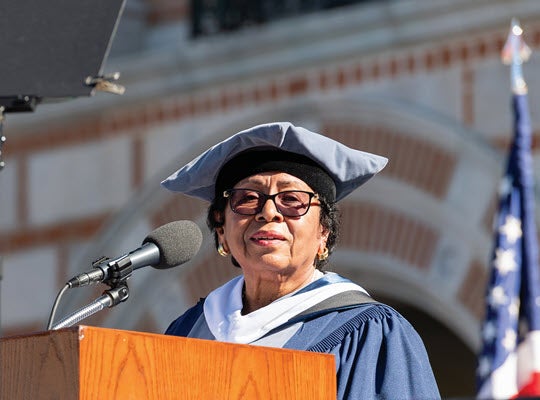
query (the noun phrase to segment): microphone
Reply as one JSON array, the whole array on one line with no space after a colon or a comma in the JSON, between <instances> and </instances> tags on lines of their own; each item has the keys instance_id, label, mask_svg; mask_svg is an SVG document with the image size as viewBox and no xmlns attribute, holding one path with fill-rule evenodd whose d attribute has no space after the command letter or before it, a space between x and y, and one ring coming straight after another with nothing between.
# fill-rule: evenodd
<instances>
[{"instance_id":1,"label":"microphone","mask_svg":"<svg viewBox=\"0 0 540 400\"><path fill-rule=\"evenodd\" d=\"M115 279L125 280L130 276L132 271L147 266L151 266L157 269L166 269L175 267L188 261L197 254L202 242L202 233L199 227L192 221L183 220L171 222L160 227L151 232L143 241L142 246L131 252L111 261L105 261L86 272L79 274L68 281L67 285L71 288L89 285L94 283L107 282Z\"/></svg>"}]
</instances>

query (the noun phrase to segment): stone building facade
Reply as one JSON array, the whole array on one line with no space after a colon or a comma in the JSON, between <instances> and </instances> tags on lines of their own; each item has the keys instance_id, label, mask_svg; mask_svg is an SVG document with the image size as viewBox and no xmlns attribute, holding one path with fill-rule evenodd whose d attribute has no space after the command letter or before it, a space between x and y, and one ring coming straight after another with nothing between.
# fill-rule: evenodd
<instances>
[{"instance_id":1,"label":"stone building facade","mask_svg":"<svg viewBox=\"0 0 540 400\"><path fill-rule=\"evenodd\" d=\"M540 45L540 3L534 0L431 0L368 1L288 16L212 34L192 36L192 4L186 0L127 0L106 68L110 72L119 71L127 93L121 96L99 93L92 97L41 105L31 114L8 114L4 124L6 168L0 172L0 254L3 260L3 278L0 283L2 335L25 333L43 329L56 294L70 276L90 267L91 261L102 255L113 257L138 247L149 231L172 220L187 219L198 222L205 233L202 250L188 264L169 270L140 269L130 280L130 299L116 308L99 313L84 323L161 333L175 316L239 271L215 253L205 225L206 203L161 190L158 182L206 148L240 130L266 121L289 121L332 137L350 146L390 157L385 171L343 201L343 234L330 268L362 284L374 296L396 307L417 327L428 349L443 395L462 396L474 393L475 354L478 345L497 191L511 134L509 69L499 61L512 16L519 18L533 55L524 70L529 89L535 144L540 123L540 72L537 52ZM82 288L66 293L58 314L64 315L97 297L104 288Z\"/></svg>"}]
</instances>

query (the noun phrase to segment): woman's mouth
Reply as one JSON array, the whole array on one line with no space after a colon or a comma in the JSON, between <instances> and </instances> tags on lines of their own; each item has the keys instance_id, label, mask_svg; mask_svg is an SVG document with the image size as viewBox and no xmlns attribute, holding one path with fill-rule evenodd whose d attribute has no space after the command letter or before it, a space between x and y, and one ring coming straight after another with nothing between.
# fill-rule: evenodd
<instances>
[{"instance_id":1,"label":"woman's mouth","mask_svg":"<svg viewBox=\"0 0 540 400\"><path fill-rule=\"evenodd\" d=\"M285 240L285 238L281 235L277 233L265 232L257 232L257 233L253 235L250 239L252 241L261 244L267 244L279 242Z\"/></svg>"}]
</instances>

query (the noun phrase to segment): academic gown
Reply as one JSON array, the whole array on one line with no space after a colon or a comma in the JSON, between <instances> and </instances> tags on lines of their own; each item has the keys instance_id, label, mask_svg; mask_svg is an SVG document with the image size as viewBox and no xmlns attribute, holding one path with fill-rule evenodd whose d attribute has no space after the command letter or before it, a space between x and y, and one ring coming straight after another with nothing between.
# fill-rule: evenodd
<instances>
[{"instance_id":1,"label":"academic gown","mask_svg":"<svg viewBox=\"0 0 540 400\"><path fill-rule=\"evenodd\" d=\"M423 342L409 322L391 307L361 297L354 300L343 300L321 302L321 306L311 308L291 319L252 344L333 354L335 358L337 377L337 398L341 400L386 399L396 400L403 399L441 399ZM173 322L165 333L171 335L209 339L216 339L208 328L204 313L204 298ZM351 282L335 274L329 274L303 288L302 293L320 286L344 281Z\"/></svg>"}]
</instances>

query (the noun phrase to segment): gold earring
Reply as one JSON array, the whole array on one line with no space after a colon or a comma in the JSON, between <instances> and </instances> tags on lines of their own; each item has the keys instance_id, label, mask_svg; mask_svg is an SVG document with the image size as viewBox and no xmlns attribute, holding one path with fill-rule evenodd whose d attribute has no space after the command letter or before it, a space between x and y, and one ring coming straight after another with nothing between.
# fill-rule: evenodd
<instances>
[{"instance_id":1,"label":"gold earring","mask_svg":"<svg viewBox=\"0 0 540 400\"><path fill-rule=\"evenodd\" d=\"M323 261L327 259L329 255L329 251L327 247L325 247L323 252L317 254L317 257L319 261Z\"/></svg>"},{"instance_id":2,"label":"gold earring","mask_svg":"<svg viewBox=\"0 0 540 400\"><path fill-rule=\"evenodd\" d=\"M229 255L229 252L225 250L225 249L222 243L219 243L217 250L217 251L221 256L226 257Z\"/></svg>"}]
</instances>

